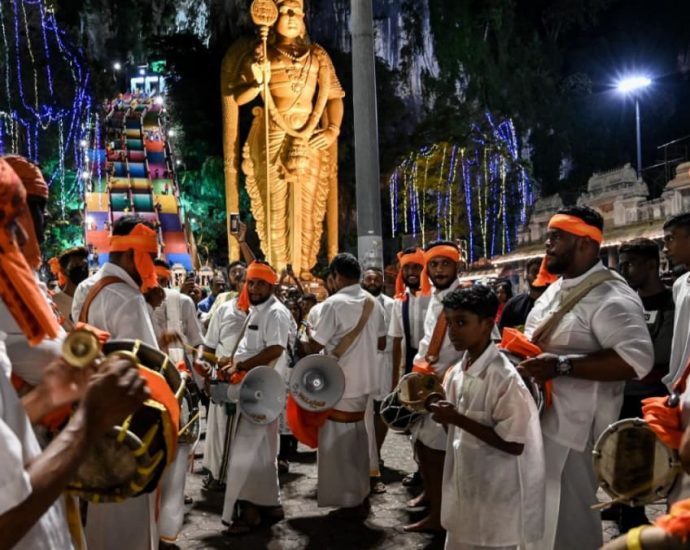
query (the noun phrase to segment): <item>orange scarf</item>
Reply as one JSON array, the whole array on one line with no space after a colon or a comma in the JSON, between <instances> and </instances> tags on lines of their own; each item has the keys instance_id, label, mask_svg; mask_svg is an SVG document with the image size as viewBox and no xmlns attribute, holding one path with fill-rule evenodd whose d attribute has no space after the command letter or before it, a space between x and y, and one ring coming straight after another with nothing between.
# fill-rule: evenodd
<instances>
[{"instance_id":1,"label":"orange scarf","mask_svg":"<svg viewBox=\"0 0 690 550\"><path fill-rule=\"evenodd\" d=\"M0 211L3 215L0 221L0 280L0 296L31 345L36 345L46 338L56 338L59 332L59 327L56 318L36 282L34 273L8 229L8 224L19 217L20 212L26 209L26 191L19 178L6 161L0 158Z\"/></svg>"},{"instance_id":2,"label":"orange scarf","mask_svg":"<svg viewBox=\"0 0 690 550\"><path fill-rule=\"evenodd\" d=\"M686 543L690 532L690 499L686 499L675 503L671 507L669 514L659 517L654 523L654 525L661 528L668 533L676 537L680 538Z\"/></svg>"},{"instance_id":3,"label":"orange scarf","mask_svg":"<svg viewBox=\"0 0 690 550\"><path fill-rule=\"evenodd\" d=\"M553 283L559 278L550 272L547 267L547 259L548 258L544 257L541 264L538 274L536 278L531 285L534 287L544 287Z\"/></svg>"},{"instance_id":4,"label":"orange scarf","mask_svg":"<svg viewBox=\"0 0 690 550\"><path fill-rule=\"evenodd\" d=\"M64 288L67 282L66 277L60 265L58 257L52 257L48 262L50 269L51 273L57 277L59 288Z\"/></svg>"},{"instance_id":5,"label":"orange scarf","mask_svg":"<svg viewBox=\"0 0 690 550\"><path fill-rule=\"evenodd\" d=\"M430 249L424 253L424 269L421 276L421 291L423 296L429 296L431 293L431 282L428 273L428 264L433 258L442 257L446 257L457 264L460 260L460 251L456 246L446 245L438 245Z\"/></svg>"},{"instance_id":6,"label":"orange scarf","mask_svg":"<svg viewBox=\"0 0 690 550\"><path fill-rule=\"evenodd\" d=\"M249 265L247 269L245 282L238 300L237 305L238 309L247 312L250 306L250 302L248 288L248 282L251 280L261 280L271 285L277 284L278 276L276 272L268 265L254 261Z\"/></svg>"},{"instance_id":7,"label":"orange scarf","mask_svg":"<svg viewBox=\"0 0 690 550\"><path fill-rule=\"evenodd\" d=\"M26 190L27 195L31 196L35 196L47 199L49 195L49 189L38 166L32 163L23 157L15 155L11 155L3 157L14 171L19 177ZM22 251L29 265L36 271L40 268L42 260L39 242L36 234L33 219L29 210L26 208L19 214L19 221L27 234L28 237L26 243L22 246Z\"/></svg>"},{"instance_id":8,"label":"orange scarf","mask_svg":"<svg viewBox=\"0 0 690 550\"><path fill-rule=\"evenodd\" d=\"M402 300L406 300L405 285L403 275L403 267L410 264L417 264L423 266L425 265L424 252L420 249L418 247L414 253L403 254L401 251L397 255L399 262L399 269L396 280L396 290L395 299Z\"/></svg>"},{"instance_id":9,"label":"orange scarf","mask_svg":"<svg viewBox=\"0 0 690 550\"><path fill-rule=\"evenodd\" d=\"M142 292L146 292L151 289L158 287L154 262L150 255L158 253L158 245L157 232L143 224L138 224L134 228L128 235L118 236L112 235L110 241L110 252L124 252L130 250L134 250L134 264L142 282L141 287Z\"/></svg>"},{"instance_id":10,"label":"orange scarf","mask_svg":"<svg viewBox=\"0 0 690 550\"><path fill-rule=\"evenodd\" d=\"M549 220L548 229L559 229L568 233L581 237L587 237L598 243L603 243L603 232L598 228L588 224L580 218L575 216L564 214L556 214Z\"/></svg>"}]
</instances>

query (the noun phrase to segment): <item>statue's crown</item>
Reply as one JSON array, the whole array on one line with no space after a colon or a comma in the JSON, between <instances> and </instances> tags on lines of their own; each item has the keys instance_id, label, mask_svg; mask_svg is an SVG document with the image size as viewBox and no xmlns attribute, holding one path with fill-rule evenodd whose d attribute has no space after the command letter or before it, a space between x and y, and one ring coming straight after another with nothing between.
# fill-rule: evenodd
<instances>
[{"instance_id":1,"label":"statue's crown","mask_svg":"<svg viewBox=\"0 0 690 550\"><path fill-rule=\"evenodd\" d=\"M295 7L303 10L304 8L304 4L303 0L276 0L276 3L279 8L284 6L289 7Z\"/></svg>"}]
</instances>

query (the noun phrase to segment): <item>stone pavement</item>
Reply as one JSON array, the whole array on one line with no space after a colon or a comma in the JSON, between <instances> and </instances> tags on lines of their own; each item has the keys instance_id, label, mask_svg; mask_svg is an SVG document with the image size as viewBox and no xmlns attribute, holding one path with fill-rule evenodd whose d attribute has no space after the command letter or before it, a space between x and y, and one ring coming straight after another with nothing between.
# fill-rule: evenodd
<instances>
[{"instance_id":1,"label":"stone pavement","mask_svg":"<svg viewBox=\"0 0 690 550\"><path fill-rule=\"evenodd\" d=\"M443 549L443 539L429 535L403 533L401 526L422 516L421 511L411 512L405 508L405 503L412 495L401 483L401 479L414 469L410 445L406 437L399 434L389 433L382 451L385 464L383 479L388 488L387 493L371 497L372 512L365 523L331 518L326 515L330 509L318 509L316 502L316 453L300 445L297 461L292 463L288 474L281 476L281 491L285 512L285 519L265 526L255 533L241 536L228 536L220 518L223 504L223 494L202 492L201 459L195 460L195 471L188 476L187 493L194 501L185 519L185 525L178 541L179 549L207 549L236 548L278 550L335 550L394 549L398 550L419 549ZM605 541L618 536L618 530L613 522L603 522ZM648 507L648 516L652 519L662 513L662 506ZM197 451L204 446L202 441Z\"/></svg>"}]
</instances>

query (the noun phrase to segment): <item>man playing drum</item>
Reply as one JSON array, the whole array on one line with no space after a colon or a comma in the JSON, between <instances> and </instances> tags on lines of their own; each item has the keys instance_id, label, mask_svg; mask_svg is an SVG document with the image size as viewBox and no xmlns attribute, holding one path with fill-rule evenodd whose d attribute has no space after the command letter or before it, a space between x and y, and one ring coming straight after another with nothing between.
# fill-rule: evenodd
<instances>
[{"instance_id":1,"label":"man playing drum","mask_svg":"<svg viewBox=\"0 0 690 550\"><path fill-rule=\"evenodd\" d=\"M589 508L596 503L597 481L592 463L592 449L595 438L618 417L622 402L624 381L635 378L641 379L651 370L654 359L652 343L646 325L641 300L622 278L605 268L599 258L604 219L595 211L583 205L563 208L550 219L546 242L546 266L550 272L561 276L537 301L527 320L525 334L540 345L545 353L520 364L521 371L542 383L553 380L553 405L544 412L542 422L546 468L546 526L544 538L533 547L545 550L587 550L599 548L603 542L599 512ZM548 334L538 339L540 325L559 309L563 300L591 287Z\"/></svg>"}]
</instances>

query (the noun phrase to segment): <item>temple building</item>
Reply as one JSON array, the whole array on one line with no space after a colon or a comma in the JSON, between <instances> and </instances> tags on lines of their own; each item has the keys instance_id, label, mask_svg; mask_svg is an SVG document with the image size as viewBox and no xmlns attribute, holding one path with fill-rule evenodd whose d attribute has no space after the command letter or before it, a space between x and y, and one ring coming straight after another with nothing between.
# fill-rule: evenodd
<instances>
[{"instance_id":1,"label":"temple building","mask_svg":"<svg viewBox=\"0 0 690 550\"><path fill-rule=\"evenodd\" d=\"M587 191L578 197L577 204L589 206L600 212L604 219L604 241L602 247L602 261L611 268L616 268L618 261L618 248L623 242L640 237L656 240L660 243L663 236L663 225L668 218L690 210L690 161L677 165L675 177L667 183L660 197L650 200L648 185L636 176L636 172L629 164L614 170L593 174L588 182ZM510 278L514 283L523 286L523 275L525 263L531 258L543 256L545 236L549 219L564 203L558 194L541 198L535 203L529 220L518 232L519 246L509 254L491 258L494 276ZM465 277L469 279L478 279L471 272ZM480 269L486 274L488 268L484 264ZM662 270L667 267L662 257Z\"/></svg>"}]
</instances>

